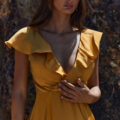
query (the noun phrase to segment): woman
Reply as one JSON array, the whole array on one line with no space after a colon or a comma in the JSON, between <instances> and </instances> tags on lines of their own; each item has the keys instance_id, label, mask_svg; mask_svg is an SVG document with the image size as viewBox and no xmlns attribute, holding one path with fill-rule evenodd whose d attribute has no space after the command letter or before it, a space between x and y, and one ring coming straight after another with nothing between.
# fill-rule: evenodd
<instances>
[{"instance_id":1,"label":"woman","mask_svg":"<svg viewBox=\"0 0 120 120\"><path fill-rule=\"evenodd\" d=\"M99 87L98 70L98 58L100 49L99 48L100 41L102 36L102 32L97 31L84 27L83 25L85 17L88 11L88 0L41 0L40 6L29 25L21 29L5 43L9 48L13 47L15 50L15 60L14 79L14 83L12 95L12 110L11 108L12 116L12 120L24 120L25 109L25 105L27 97L27 81L29 70L31 70L32 75L36 90L36 99L32 110L27 120L95 120L94 116L88 104L94 103L100 98L101 94Z\"/></svg>"}]
</instances>

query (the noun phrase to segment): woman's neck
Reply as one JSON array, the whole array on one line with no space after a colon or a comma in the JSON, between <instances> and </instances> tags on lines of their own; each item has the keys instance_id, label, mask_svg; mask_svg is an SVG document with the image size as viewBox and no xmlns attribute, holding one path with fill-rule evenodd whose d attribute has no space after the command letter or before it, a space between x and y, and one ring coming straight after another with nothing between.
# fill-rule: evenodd
<instances>
[{"instance_id":1,"label":"woman's neck","mask_svg":"<svg viewBox=\"0 0 120 120\"><path fill-rule=\"evenodd\" d=\"M53 12L52 16L50 20L47 24L48 25L46 25L48 29L49 27L49 31L55 32L55 33L59 34L63 34L64 33L73 31L72 26L70 24L70 16L72 15L64 14L56 10L53 10Z\"/></svg>"}]
</instances>

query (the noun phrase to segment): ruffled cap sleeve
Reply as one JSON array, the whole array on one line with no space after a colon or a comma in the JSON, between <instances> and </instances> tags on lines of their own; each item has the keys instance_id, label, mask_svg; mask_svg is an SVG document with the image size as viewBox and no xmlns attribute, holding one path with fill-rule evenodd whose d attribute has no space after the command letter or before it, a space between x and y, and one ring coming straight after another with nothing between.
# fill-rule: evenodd
<instances>
[{"instance_id":1,"label":"ruffled cap sleeve","mask_svg":"<svg viewBox=\"0 0 120 120\"><path fill-rule=\"evenodd\" d=\"M28 27L24 27L22 28L15 33L9 40L5 41L5 43L11 50L12 47L20 52L25 53L23 54L28 54L29 56L30 52L30 46L28 40L29 42L29 36L28 31L29 31Z\"/></svg>"},{"instance_id":2,"label":"ruffled cap sleeve","mask_svg":"<svg viewBox=\"0 0 120 120\"><path fill-rule=\"evenodd\" d=\"M99 54L100 48L100 43L103 33L103 32L96 31L91 29L87 29L82 35L81 38L82 42L81 40L80 48L84 53L85 54L91 59L93 59L93 60L97 58Z\"/></svg>"}]
</instances>

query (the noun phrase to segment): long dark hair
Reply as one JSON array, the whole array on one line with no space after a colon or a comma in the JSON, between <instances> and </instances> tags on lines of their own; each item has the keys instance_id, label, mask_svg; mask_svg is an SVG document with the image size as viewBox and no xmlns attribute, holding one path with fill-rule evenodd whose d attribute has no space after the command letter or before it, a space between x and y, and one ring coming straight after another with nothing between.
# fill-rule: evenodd
<instances>
[{"instance_id":1,"label":"long dark hair","mask_svg":"<svg viewBox=\"0 0 120 120\"><path fill-rule=\"evenodd\" d=\"M31 21L28 25L29 26L37 26L41 24L50 20L52 16L53 0L41 0L40 5L38 9L34 15ZM86 16L89 10L89 4L88 0L80 0L80 2L78 4L77 11L75 10L71 15L70 22L73 28L74 27L79 29L77 30L81 30L80 31L84 29L85 27L83 26L85 19Z\"/></svg>"}]
</instances>

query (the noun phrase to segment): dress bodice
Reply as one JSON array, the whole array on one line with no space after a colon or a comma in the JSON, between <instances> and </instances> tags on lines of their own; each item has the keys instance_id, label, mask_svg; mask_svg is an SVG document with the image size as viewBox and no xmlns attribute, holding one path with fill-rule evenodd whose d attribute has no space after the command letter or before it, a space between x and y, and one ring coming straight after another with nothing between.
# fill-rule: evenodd
<instances>
[{"instance_id":1,"label":"dress bodice","mask_svg":"<svg viewBox=\"0 0 120 120\"><path fill-rule=\"evenodd\" d=\"M103 33L101 32L90 29L83 30L81 33L77 54L74 64L72 68L68 74L66 73L54 55L50 46L44 39L40 34L37 28L35 27L25 26L27 27L22 28L9 39L9 40L5 41L5 44L10 48L14 47L13 48L23 53L28 55L30 63L30 67L37 94L36 100L32 112L31 110L30 120L65 120L67 119L72 120L87 120L89 119L83 119L85 116L80 118L80 114L82 116L83 113L80 113L81 111L77 111L78 109L82 109L82 111L83 112L85 112L86 116L88 116L87 118L90 116L92 116L90 120L94 120L94 118L90 109L86 104L82 104L74 105L69 103L63 102L60 98L61 93L58 90L58 83L63 79L64 79L73 84L78 85L77 83L77 79L81 77L82 82L87 85L87 82L91 75L94 68L95 64L94 60L98 57L99 53L99 46L101 38ZM60 116L61 116L60 119L59 119L53 115L53 118L47 118L45 119L45 111L51 117L50 111L49 110L50 108ZM70 118L66 116L65 119L63 119L62 114L64 114L63 111L69 113L67 114L71 114ZM43 110L41 117L40 117L38 112L35 113L36 109L37 111L38 109ZM71 119L77 112L78 114L76 115L76 119ZM75 110L75 111L74 110L73 114L71 109ZM57 103L53 105L54 101L55 102ZM86 109L87 111L89 113L86 113ZM58 111L56 107L58 107ZM75 114L74 113L76 110ZM41 118L43 117L44 119Z\"/></svg>"}]
</instances>

